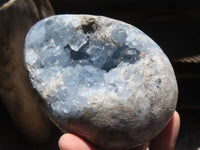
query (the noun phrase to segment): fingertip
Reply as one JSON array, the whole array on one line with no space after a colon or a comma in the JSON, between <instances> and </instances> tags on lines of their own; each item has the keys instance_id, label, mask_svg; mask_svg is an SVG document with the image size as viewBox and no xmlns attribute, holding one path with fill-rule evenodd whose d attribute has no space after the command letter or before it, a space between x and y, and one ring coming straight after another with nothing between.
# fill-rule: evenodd
<instances>
[{"instance_id":1,"label":"fingertip","mask_svg":"<svg viewBox=\"0 0 200 150\"><path fill-rule=\"evenodd\" d=\"M176 111L175 110L173 117L175 120L174 122L177 124L175 124L177 129L179 130L180 126L180 116L178 112Z\"/></svg>"},{"instance_id":2,"label":"fingertip","mask_svg":"<svg viewBox=\"0 0 200 150\"><path fill-rule=\"evenodd\" d=\"M94 150L94 149L88 142L81 138L75 135L70 133L65 133L67 134L62 135L59 140L58 143L60 149L63 150Z\"/></svg>"},{"instance_id":3,"label":"fingertip","mask_svg":"<svg viewBox=\"0 0 200 150\"><path fill-rule=\"evenodd\" d=\"M180 127L180 116L177 111L175 111L172 120L173 118L173 122L171 119L172 125L172 133L171 142L170 140L171 147L173 147L174 149L175 146L179 131Z\"/></svg>"},{"instance_id":4,"label":"fingertip","mask_svg":"<svg viewBox=\"0 0 200 150\"><path fill-rule=\"evenodd\" d=\"M65 141L63 136L65 135L63 135L59 138L58 143L58 145L60 149L60 150L64 150L64 149L65 145L64 147L65 143L64 141Z\"/></svg>"},{"instance_id":5,"label":"fingertip","mask_svg":"<svg viewBox=\"0 0 200 150\"><path fill-rule=\"evenodd\" d=\"M178 136L180 125L180 117L177 111L175 111L169 123L168 124L160 134L151 141L150 146L150 150L161 150L159 149L166 150L173 150L175 146L176 141Z\"/></svg>"}]
</instances>

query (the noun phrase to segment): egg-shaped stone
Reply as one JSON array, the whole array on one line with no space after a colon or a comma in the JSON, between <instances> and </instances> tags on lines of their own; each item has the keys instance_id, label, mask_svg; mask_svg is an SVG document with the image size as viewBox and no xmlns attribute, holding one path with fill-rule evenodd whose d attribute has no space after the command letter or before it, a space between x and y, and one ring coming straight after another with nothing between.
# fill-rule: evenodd
<instances>
[{"instance_id":1,"label":"egg-shaped stone","mask_svg":"<svg viewBox=\"0 0 200 150\"><path fill-rule=\"evenodd\" d=\"M25 63L32 86L37 92L41 99L41 104L52 120L62 131L73 133L85 139L97 147L103 149L129 149L147 142L160 133L169 121L172 116L176 106L178 93L177 84L173 69L168 59L161 49L155 42L139 29L129 24L106 17L89 15L57 15L41 20L32 27L28 33L26 38L24 51L25 55Z\"/></svg>"}]
</instances>

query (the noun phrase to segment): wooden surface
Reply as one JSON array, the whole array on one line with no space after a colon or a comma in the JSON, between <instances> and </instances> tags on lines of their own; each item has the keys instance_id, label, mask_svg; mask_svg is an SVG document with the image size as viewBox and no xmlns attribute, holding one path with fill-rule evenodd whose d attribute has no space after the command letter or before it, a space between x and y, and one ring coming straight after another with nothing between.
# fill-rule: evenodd
<instances>
[{"instance_id":1,"label":"wooden surface","mask_svg":"<svg viewBox=\"0 0 200 150\"><path fill-rule=\"evenodd\" d=\"M38 142L43 142L47 140L50 136L51 132L51 124L49 120L36 102L36 98L28 81L24 64L24 59L23 50L25 37L27 32L34 23L43 18L55 14L48 0L11 0L11 1L1 6L0 11L0 75L0 96L11 116L15 124L19 130L23 132L25 136L33 141Z\"/></svg>"}]
</instances>

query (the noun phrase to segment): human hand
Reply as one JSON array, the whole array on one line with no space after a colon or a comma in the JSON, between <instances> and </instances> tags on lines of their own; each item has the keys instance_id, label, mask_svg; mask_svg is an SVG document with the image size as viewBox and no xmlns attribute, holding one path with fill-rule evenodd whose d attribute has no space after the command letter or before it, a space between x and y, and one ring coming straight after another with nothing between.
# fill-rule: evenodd
<instances>
[{"instance_id":1,"label":"human hand","mask_svg":"<svg viewBox=\"0 0 200 150\"><path fill-rule=\"evenodd\" d=\"M131 150L146 150L148 146L149 145L149 150L173 150L175 146L176 140L178 135L180 124L180 119L179 114L175 111L173 116L171 120L161 133L150 142L150 146L148 143L145 144ZM63 135L62 135L60 139L59 140L59 146L61 150L96 150L93 146L83 139L73 134L67 133Z\"/></svg>"}]
</instances>

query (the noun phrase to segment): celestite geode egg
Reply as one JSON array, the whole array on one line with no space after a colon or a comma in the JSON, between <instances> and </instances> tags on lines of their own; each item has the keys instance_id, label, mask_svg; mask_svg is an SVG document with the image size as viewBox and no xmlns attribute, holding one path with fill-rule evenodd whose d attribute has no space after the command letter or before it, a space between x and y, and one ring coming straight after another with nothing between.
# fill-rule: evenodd
<instances>
[{"instance_id":1,"label":"celestite geode egg","mask_svg":"<svg viewBox=\"0 0 200 150\"><path fill-rule=\"evenodd\" d=\"M34 88L42 99L42 106L46 110L53 121L62 131L74 133L84 138L97 147L104 149L128 149L144 143L157 135L166 125L170 119L176 107L178 91L174 72L168 59L159 46L151 39L141 31L135 27L126 23L116 20L100 16L84 15L57 15L42 20L35 24L27 34L24 51L25 55L25 64L29 74L29 78Z\"/></svg>"}]
</instances>

